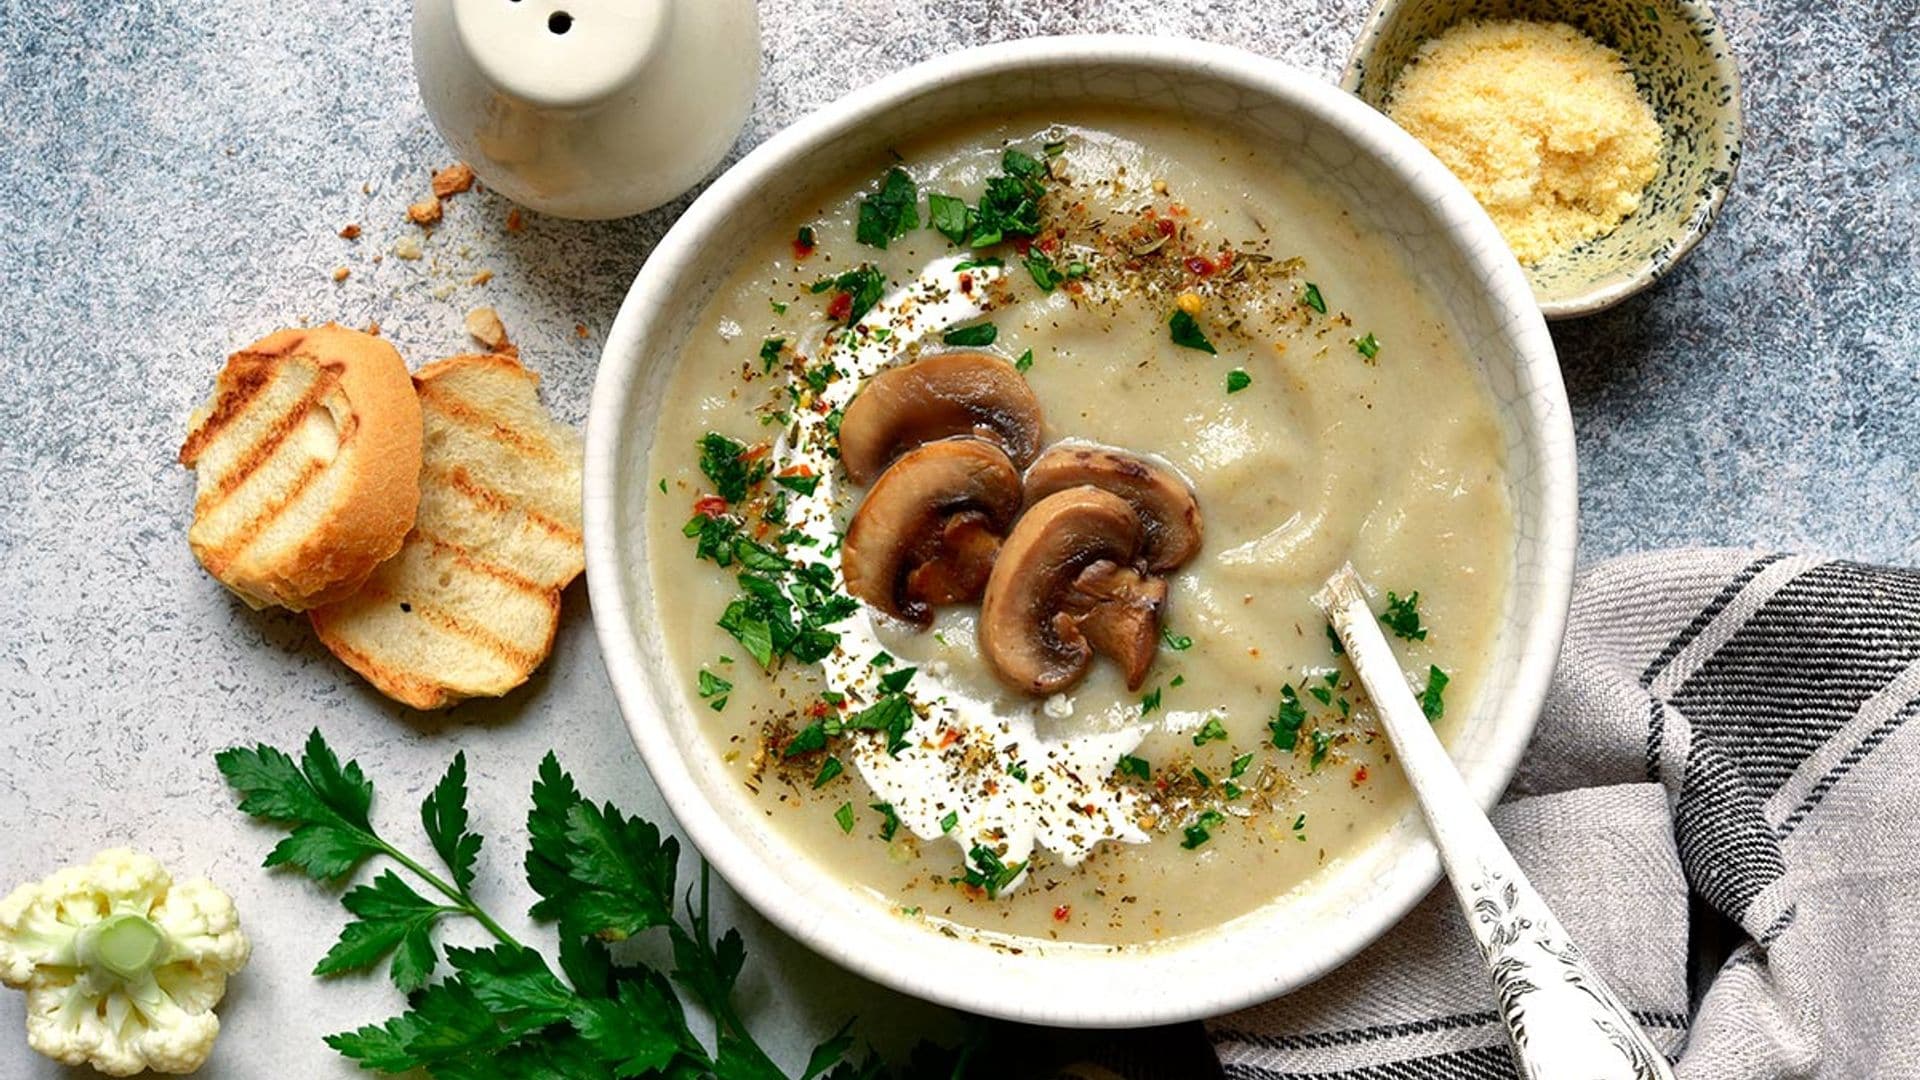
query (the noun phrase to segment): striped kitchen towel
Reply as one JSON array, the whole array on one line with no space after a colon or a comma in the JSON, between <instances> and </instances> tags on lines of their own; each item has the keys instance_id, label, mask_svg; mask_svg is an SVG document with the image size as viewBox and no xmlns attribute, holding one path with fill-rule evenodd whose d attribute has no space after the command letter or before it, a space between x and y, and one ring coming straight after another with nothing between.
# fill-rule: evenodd
<instances>
[{"instance_id":1,"label":"striped kitchen towel","mask_svg":"<svg viewBox=\"0 0 1920 1080\"><path fill-rule=\"evenodd\" d=\"M1534 743L1494 820L1537 886L1687 1080L1715 1078L1920 1078L1920 724L1907 723L1920 711L1920 573L1805 557L1691 550L1635 556L1598 566L1581 577L1553 691ZM1356 961L1302 992L1209 1023L1220 1068L1230 1080L1398 1080L1506 1078L1516 1075L1476 951L1444 887ZM1220 1075L1211 1062L1137 1075Z\"/></svg>"}]
</instances>

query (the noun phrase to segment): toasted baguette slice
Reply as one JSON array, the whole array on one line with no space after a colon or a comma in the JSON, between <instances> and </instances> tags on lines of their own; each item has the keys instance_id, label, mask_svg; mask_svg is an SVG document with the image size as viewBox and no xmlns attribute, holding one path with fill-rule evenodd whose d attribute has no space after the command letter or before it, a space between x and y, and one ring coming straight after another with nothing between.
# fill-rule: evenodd
<instances>
[{"instance_id":1,"label":"toasted baguette slice","mask_svg":"<svg viewBox=\"0 0 1920 1080\"><path fill-rule=\"evenodd\" d=\"M312 624L327 647L389 697L419 709L439 708L469 697L502 695L524 682L548 655L558 624L562 591L582 570L581 441L575 430L552 420L538 402L536 377L508 356L464 355L433 363L415 376L426 431L420 514L398 557L378 568L357 595L311 612Z\"/></svg>"},{"instance_id":2,"label":"toasted baguette slice","mask_svg":"<svg viewBox=\"0 0 1920 1080\"><path fill-rule=\"evenodd\" d=\"M280 330L230 357L207 404L195 413L178 459L197 473L197 496L188 540L197 558L210 573L255 608L276 604L299 611L350 596L379 564L395 554L413 523L418 503L422 434L421 411L403 360L390 344L370 335L330 324L318 328Z\"/></svg>"}]
</instances>

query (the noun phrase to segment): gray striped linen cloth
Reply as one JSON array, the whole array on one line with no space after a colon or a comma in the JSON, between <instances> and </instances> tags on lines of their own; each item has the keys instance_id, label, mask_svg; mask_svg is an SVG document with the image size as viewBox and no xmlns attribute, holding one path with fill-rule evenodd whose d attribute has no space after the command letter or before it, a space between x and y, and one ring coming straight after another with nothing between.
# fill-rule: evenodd
<instances>
[{"instance_id":1,"label":"gray striped linen cloth","mask_svg":"<svg viewBox=\"0 0 1920 1080\"><path fill-rule=\"evenodd\" d=\"M1920 711L1920 573L1803 556L1699 549L1638 555L1598 565L1581 575L1554 684L1536 738L1493 821L1570 931L1687 1080L1730 1078L1920 1078L1920 725L1906 723ZM1214 1077L1236 1080L1481 1080L1516 1076L1477 951L1444 884L1395 929L1343 968L1305 990L1206 1024L1217 1059L1155 1053L1184 1041L1190 1028L1135 1034L1107 1042L1106 1070L1137 1080Z\"/></svg>"}]
</instances>

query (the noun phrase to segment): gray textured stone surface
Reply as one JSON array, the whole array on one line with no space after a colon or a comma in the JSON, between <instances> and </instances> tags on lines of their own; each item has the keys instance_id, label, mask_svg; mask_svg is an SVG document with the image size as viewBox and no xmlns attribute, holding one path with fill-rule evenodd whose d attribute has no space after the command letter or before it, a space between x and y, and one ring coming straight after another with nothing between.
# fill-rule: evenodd
<instances>
[{"instance_id":1,"label":"gray textured stone surface","mask_svg":"<svg viewBox=\"0 0 1920 1080\"><path fill-rule=\"evenodd\" d=\"M400 214L446 157L412 93L405 5L134 0L0 0L0 491L0 732L0 889L119 842L147 848L183 874L208 873L233 892L258 943L254 969L235 984L212 1077L353 1076L316 1037L389 1012L397 998L378 980L319 985L305 975L340 920L328 892L255 869L271 837L236 815L210 764L214 749L245 739L292 745L314 723L382 780L381 822L412 836L415 803L457 746L472 758L478 822L491 836L480 893L505 911L524 905L517 864L526 787L542 751L556 746L590 791L664 817L621 727L592 641L585 590L573 590L554 658L526 692L432 718L404 713L345 674L290 615L249 613L198 571L183 542L193 483L172 460L187 416L228 350L296 320L378 321L414 364L464 347L460 318L478 302L498 306L561 416L582 419L600 341L625 286L674 211L598 226L539 219L509 234L504 202L486 193L457 199L421 262L371 258L411 231ZM1721 12L1746 67L1749 127L1743 171L1718 230L1672 280L1614 312L1557 330L1578 428L1583 468L1584 558L1683 542L1783 545L1910 563L1920 556L1920 259L1913 223L1920 210L1920 18L1910 0L1724 4ZM876 76L968 42L1081 30L1174 31L1248 47L1332 76L1362 13L1360 0L1200 0L1171 9L1157 0L768 0L764 84L743 147ZM941 1017L833 971L730 905L757 955L745 993L775 1041L789 1049L858 1010L866 1033L892 1043ZM0 1076L62 1076L24 1050L19 997L0 995ZM367 230L356 244L334 235L348 221Z\"/></svg>"}]
</instances>

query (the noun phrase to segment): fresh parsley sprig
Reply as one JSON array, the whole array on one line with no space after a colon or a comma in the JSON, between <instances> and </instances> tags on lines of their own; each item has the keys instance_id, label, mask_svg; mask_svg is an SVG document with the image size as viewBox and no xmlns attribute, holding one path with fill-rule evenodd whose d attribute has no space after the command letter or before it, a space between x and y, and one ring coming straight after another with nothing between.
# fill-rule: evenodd
<instances>
[{"instance_id":1,"label":"fresh parsley sprig","mask_svg":"<svg viewBox=\"0 0 1920 1080\"><path fill-rule=\"evenodd\" d=\"M677 906L679 843L642 819L587 799L550 752L541 763L527 820L526 880L538 897L529 914L559 927L558 970L506 931L471 895L483 839L469 828L466 760L460 753L421 806L422 825L446 873L437 873L378 834L369 819L374 787L355 761L341 762L316 729L298 761L271 746L230 748L215 759L244 812L291 830L267 855L266 866L289 866L319 881L342 880L375 856L390 859L438 899L424 895L391 868L341 898L352 918L314 973L323 976L369 969L390 955L389 976L408 996L408 1009L387 1021L328 1036L327 1045L367 1069L390 1074L418 1070L441 1080L553 1077L669 1077L675 1080L789 1080L755 1041L733 997L747 954L737 931L714 932L707 867ZM892 1075L880 1061L856 1059L845 1027L815 1049L800 1080L874 1080ZM669 970L616 962L608 945L650 931L664 932L672 946ZM445 917L471 917L496 940L489 948L434 947L432 926ZM712 1049L691 1033L680 996L682 990L715 1021ZM944 1055L938 1075L965 1076L965 1053ZM945 1052L922 1048L910 1069L932 1062ZM430 983L443 951L448 974Z\"/></svg>"}]
</instances>

